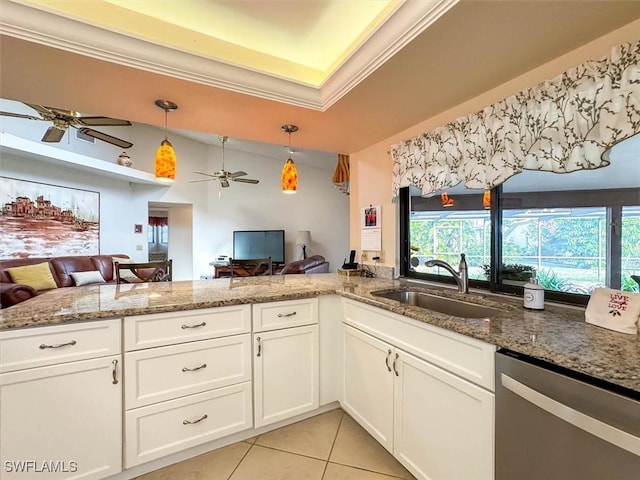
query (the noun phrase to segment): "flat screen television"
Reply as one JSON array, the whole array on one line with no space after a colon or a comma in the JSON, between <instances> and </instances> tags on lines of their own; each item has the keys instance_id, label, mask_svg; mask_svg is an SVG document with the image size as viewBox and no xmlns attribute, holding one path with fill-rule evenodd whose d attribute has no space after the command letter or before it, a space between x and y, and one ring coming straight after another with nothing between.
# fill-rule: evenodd
<instances>
[{"instance_id":1,"label":"flat screen television","mask_svg":"<svg viewBox=\"0 0 640 480\"><path fill-rule=\"evenodd\" d=\"M284 230L262 230L258 231L233 231L233 258L240 260L263 258L271 257L273 263L281 264L285 263L285 239Z\"/></svg>"}]
</instances>

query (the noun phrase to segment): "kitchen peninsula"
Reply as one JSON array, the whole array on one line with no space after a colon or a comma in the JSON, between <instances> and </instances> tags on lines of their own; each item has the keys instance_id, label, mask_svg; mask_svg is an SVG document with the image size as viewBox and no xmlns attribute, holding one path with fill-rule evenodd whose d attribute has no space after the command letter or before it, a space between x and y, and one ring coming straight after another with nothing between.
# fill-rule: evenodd
<instances>
[{"instance_id":1,"label":"kitchen peninsula","mask_svg":"<svg viewBox=\"0 0 640 480\"><path fill-rule=\"evenodd\" d=\"M637 336L617 333L584 323L584 309L547 304L545 311L524 311L521 299L481 293L460 294L451 289L396 280L344 277L333 274L315 274L191 281L130 285L103 285L54 290L0 312L0 368L0 386L11 400L11 386L27 384L37 371L93 362L109 378L104 387L87 383L81 390L94 388L111 399L86 406L99 408L114 423L124 416L125 431L112 430L107 439L115 445L112 465L79 478L129 478L162 465L162 460L197 445L192 436L181 438L181 442L153 438L164 428L153 422L177 420L180 428L203 428L209 422L219 422L202 437L208 449L217 448L228 438L234 441L316 413L328 405L341 405L358 421L359 400L348 391L350 379L360 378L347 365L354 355L342 352L351 345L358 355L365 341L386 335L380 325L396 322L391 330L400 339L388 349L420 357L421 347L413 350L412 342L424 341L437 349L450 342L450 351L467 355L449 363L439 364L438 354L425 360L453 373L452 380L466 384L483 402L482 436L473 440L491 445L468 463L486 478L493 477L493 454L491 438L493 411L493 351L502 347L607 381L640 396L640 342ZM39 333L58 329L96 330L88 340L105 342L91 358L47 363L46 359L18 368L7 363L16 352L10 345L34 337L35 351L57 354L58 346L71 338L63 335L48 342L38 339ZM490 319L460 319L375 296L370 292L401 287L424 291L497 308L501 312ZM260 395L272 395L281 380L273 375L282 367L262 360L276 348L291 348L293 362L286 361L287 375L305 379L296 405L277 410ZM192 351L224 352L224 356L202 357L177 369L176 378L210 372L223 364L228 366L220 377L208 378L206 389L183 384L155 388L157 384L172 380L167 358L185 358ZM419 465L412 467L411 448L396 451L396 445L407 446L396 438L393 454L419 478L425 477ZM174 321L180 335L202 335L203 323L215 330L204 336L181 339L169 339L164 328ZM381 361L397 378L403 359L387 353L385 345ZM197 404L218 408L227 423L190 409ZM3 422L21 399L2 403ZM149 373L154 362L162 363L162 376ZM3 446L8 438L3 423ZM480 417L471 411L460 415ZM409 332L403 341L401 329ZM124 450L124 460L116 456ZM384 438L375 437L386 447Z\"/></svg>"}]
</instances>

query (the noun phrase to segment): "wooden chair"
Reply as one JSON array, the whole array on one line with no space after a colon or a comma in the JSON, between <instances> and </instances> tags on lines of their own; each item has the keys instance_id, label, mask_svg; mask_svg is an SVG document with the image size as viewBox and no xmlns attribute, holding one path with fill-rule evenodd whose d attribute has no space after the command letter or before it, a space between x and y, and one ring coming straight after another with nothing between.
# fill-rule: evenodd
<instances>
[{"instance_id":1,"label":"wooden chair","mask_svg":"<svg viewBox=\"0 0 640 480\"><path fill-rule=\"evenodd\" d=\"M268 258L252 259L242 260L230 259L230 263L231 277L267 275L272 275L273 271L272 259L269 256Z\"/></svg>"},{"instance_id":2,"label":"wooden chair","mask_svg":"<svg viewBox=\"0 0 640 480\"><path fill-rule=\"evenodd\" d=\"M164 282L172 280L172 260L168 260L163 262L129 263L124 263L114 262L115 275L117 284L148 282Z\"/></svg>"}]
</instances>

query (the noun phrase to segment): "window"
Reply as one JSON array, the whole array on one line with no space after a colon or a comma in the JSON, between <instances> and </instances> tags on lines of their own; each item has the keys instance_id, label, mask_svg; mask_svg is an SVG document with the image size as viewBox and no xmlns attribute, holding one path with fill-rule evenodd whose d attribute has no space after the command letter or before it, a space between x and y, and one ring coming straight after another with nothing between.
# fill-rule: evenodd
<instances>
[{"instance_id":1,"label":"window","mask_svg":"<svg viewBox=\"0 0 640 480\"><path fill-rule=\"evenodd\" d=\"M168 244L168 218L164 216L149 216L148 229L148 243L158 244L156 243L164 244Z\"/></svg>"},{"instance_id":2,"label":"window","mask_svg":"<svg viewBox=\"0 0 640 480\"><path fill-rule=\"evenodd\" d=\"M445 269L425 267L426 260L438 257L457 268L460 253L466 254L471 286L519 294L535 269L539 282L546 290L550 299L585 304L594 288L602 286L640 292L640 171L634 163L633 155L615 157L612 151L610 166L596 170L561 174L525 170L491 191L492 210L484 210L483 192L470 190L459 185L432 197L422 198L418 189L403 188L400 197L401 275L453 283L451 276Z\"/></svg>"}]
</instances>

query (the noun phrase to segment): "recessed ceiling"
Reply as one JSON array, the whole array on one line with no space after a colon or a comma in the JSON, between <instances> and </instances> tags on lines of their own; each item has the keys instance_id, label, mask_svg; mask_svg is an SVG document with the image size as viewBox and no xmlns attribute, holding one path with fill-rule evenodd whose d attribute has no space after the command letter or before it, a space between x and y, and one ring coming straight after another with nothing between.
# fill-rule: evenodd
<instances>
[{"instance_id":1,"label":"recessed ceiling","mask_svg":"<svg viewBox=\"0 0 640 480\"><path fill-rule=\"evenodd\" d=\"M605 56L614 43L638 40L640 1L578 1L445 1L411 0L400 2L389 18L377 28L320 89L237 66L223 81L209 59L202 65L197 55L188 54L188 63L176 49L141 40L46 12L13 0L0 0L0 97L129 120L133 122L161 126L163 119L153 101L164 97L181 105L171 118L172 128L278 145L284 144L281 124L298 124L295 147L350 154L374 145L616 30L611 44L599 43L597 56ZM392 49L380 49L380 35L395 22L398 35ZM431 5L432 11L412 11L417 6ZM352 59L360 66L355 72L347 70ZM369 47L379 55L362 58ZM76 2L91 10L95 2ZM319 2L291 1L287 6ZM280 5L279 1L263 0L270 5ZM265 22L274 20L263 12Z\"/></svg>"},{"instance_id":2,"label":"recessed ceiling","mask_svg":"<svg viewBox=\"0 0 640 480\"><path fill-rule=\"evenodd\" d=\"M108 30L202 56L319 87L347 57L393 13L402 2L395 0L340 0L293 2L288 1L270 2L250 0L237 1L175 0L153 1L117 0L93 0L89 9L86 2L55 0L26 0L22 3Z\"/></svg>"},{"instance_id":3,"label":"recessed ceiling","mask_svg":"<svg viewBox=\"0 0 640 480\"><path fill-rule=\"evenodd\" d=\"M144 69L168 74L231 90L320 110L327 109L451 7L459 0L362 0L284 1L247 0L239 1L177 0L93 0L89 3L75 0L2 0L6 31L82 54Z\"/></svg>"}]
</instances>

